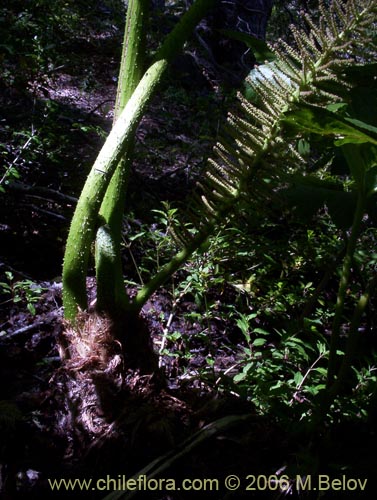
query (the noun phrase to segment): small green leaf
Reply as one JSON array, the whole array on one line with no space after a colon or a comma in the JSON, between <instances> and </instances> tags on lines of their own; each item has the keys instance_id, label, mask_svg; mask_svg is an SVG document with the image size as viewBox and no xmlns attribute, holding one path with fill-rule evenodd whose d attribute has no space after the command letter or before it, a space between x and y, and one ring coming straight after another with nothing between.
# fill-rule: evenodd
<instances>
[{"instance_id":1,"label":"small green leaf","mask_svg":"<svg viewBox=\"0 0 377 500\"><path fill-rule=\"evenodd\" d=\"M255 328L254 330L253 328L253 333L258 333L262 335L270 335L270 332L267 331L261 328Z\"/></svg>"},{"instance_id":2,"label":"small green leaf","mask_svg":"<svg viewBox=\"0 0 377 500\"><path fill-rule=\"evenodd\" d=\"M27 308L32 315L35 315L36 314L36 310L33 304L32 303L28 303L27 306Z\"/></svg>"},{"instance_id":3,"label":"small green leaf","mask_svg":"<svg viewBox=\"0 0 377 500\"><path fill-rule=\"evenodd\" d=\"M320 385L313 386L309 386L307 389L307 391L311 394L315 396L316 395L320 392L324 390L326 387L326 385L324 384L318 384Z\"/></svg>"},{"instance_id":4,"label":"small green leaf","mask_svg":"<svg viewBox=\"0 0 377 500\"><path fill-rule=\"evenodd\" d=\"M312 370L318 373L323 376L327 376L327 369L326 369L322 367L317 367Z\"/></svg>"},{"instance_id":5,"label":"small green leaf","mask_svg":"<svg viewBox=\"0 0 377 500\"><path fill-rule=\"evenodd\" d=\"M327 109L332 112L336 112L343 109L347 107L347 103L341 102L343 103L332 103L328 105L326 109Z\"/></svg>"},{"instance_id":6,"label":"small green leaf","mask_svg":"<svg viewBox=\"0 0 377 500\"><path fill-rule=\"evenodd\" d=\"M256 347L260 347L266 344L267 340L266 339L258 338L253 341L252 345Z\"/></svg>"},{"instance_id":7,"label":"small green leaf","mask_svg":"<svg viewBox=\"0 0 377 500\"><path fill-rule=\"evenodd\" d=\"M294 377L294 381L297 387L300 385L303 379L303 377L302 373L298 371L298 372L295 373Z\"/></svg>"},{"instance_id":8,"label":"small green leaf","mask_svg":"<svg viewBox=\"0 0 377 500\"><path fill-rule=\"evenodd\" d=\"M215 362L214 358L207 357L206 360L207 365L211 367L213 367L215 363Z\"/></svg>"},{"instance_id":9,"label":"small green leaf","mask_svg":"<svg viewBox=\"0 0 377 500\"><path fill-rule=\"evenodd\" d=\"M240 382L244 380L245 380L247 374L245 373L240 373L234 376L233 380L235 383Z\"/></svg>"}]
</instances>

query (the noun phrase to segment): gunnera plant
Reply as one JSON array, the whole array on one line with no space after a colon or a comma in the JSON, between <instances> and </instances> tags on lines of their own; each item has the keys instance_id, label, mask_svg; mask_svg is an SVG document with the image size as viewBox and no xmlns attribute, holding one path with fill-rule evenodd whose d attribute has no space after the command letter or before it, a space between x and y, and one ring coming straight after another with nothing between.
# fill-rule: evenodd
<instances>
[{"instance_id":1,"label":"gunnera plant","mask_svg":"<svg viewBox=\"0 0 377 500\"><path fill-rule=\"evenodd\" d=\"M307 29L292 28L294 47L281 40L270 48L276 58L267 65L255 68L248 79L248 84L253 90L252 102L240 93L237 108L229 114L221 139L214 148L214 153L189 205L188 214L191 225L177 224L170 233L180 247L178 253L133 296L122 302L122 313L114 319L121 320L121 325L114 329L113 341L123 346L132 345L128 341L146 330L136 324L142 308L151 295L185 263L229 217L234 216L243 198L262 198L268 187L257 181L267 173L272 177L295 172L304 162L296 148L296 140L285 136L283 126L285 114L301 104L318 107L324 107L343 100L351 85L347 76L346 68L362 65L374 58L373 31L377 10L377 0L333 0L328 3L320 0L319 7L320 16L317 24L308 14L303 14ZM133 131L145 108L145 100L138 109L137 102L141 95L151 96L146 89L150 83L148 70L140 81L114 127L110 141L106 143L92 174L103 194L118 161L107 164L105 159L114 157L110 142L117 136L116 158L126 151L130 136L121 129L131 122ZM84 203L79 203L74 226L67 247L69 265L74 262L75 256L87 267L88 238L74 237L75 231L85 232L89 224L99 224L92 212L100 203L93 204L89 218ZM63 287L67 288L65 298L70 312L67 318L73 320L79 307L85 308L85 269L81 267L79 277L72 280L74 272L67 263ZM115 237L107 225L100 232L103 248L109 249L107 258L112 260ZM71 366L87 368L88 364L81 359L78 365L71 360ZM100 337L106 339L104 346L110 346L109 336L103 332ZM70 339L78 338L71 332L67 339L68 351ZM118 348L111 345L112 352L118 356ZM95 236L93 227L88 233L91 238ZM87 188L82 194L89 201ZM101 359L108 358L101 350ZM79 293L74 291L79 282Z\"/></svg>"}]
</instances>

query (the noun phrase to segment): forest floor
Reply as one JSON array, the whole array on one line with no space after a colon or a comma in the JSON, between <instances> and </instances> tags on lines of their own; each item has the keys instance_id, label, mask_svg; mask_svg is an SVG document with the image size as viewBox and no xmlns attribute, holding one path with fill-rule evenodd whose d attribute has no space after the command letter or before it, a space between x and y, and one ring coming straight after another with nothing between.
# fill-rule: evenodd
<instances>
[{"instance_id":1,"label":"forest floor","mask_svg":"<svg viewBox=\"0 0 377 500\"><path fill-rule=\"evenodd\" d=\"M364 431L340 426L336 438L321 437L321 445L288 425L283 429L274 417L258 415L252 405L231 391L222 390L225 379L233 374L245 345L240 331L232 322L220 319L204 327L202 323L188 318L202 313L192 297L183 295L176 304L168 288L156 293L144 308L143 315L156 352L162 351L161 343L166 341L166 348L159 357L160 376L152 376L129 370L120 379L115 354L106 369L69 367L62 363L58 346L65 327L62 316L61 262L70 219L82 185L103 141L100 131L109 132L116 87L116 61L106 53L102 55L82 49L89 64L79 73L77 65L62 70L43 88L36 88L29 95L3 94L2 140L10 143L13 129L24 131L17 162L22 169L22 179L10 184L3 196L0 229L2 244L1 281L11 286L11 295L3 288L0 307L0 378L2 385L0 396L0 491L4 499L39 498L103 498L120 479L147 475L171 480L156 491L141 491L138 497L171 500L201 498L206 479L214 479L205 487L205 495L215 499L262 498L319 498L320 492L298 487L297 478L304 483L312 470L331 475L342 460L352 465L352 469L343 472L350 478L372 477L375 461L376 436L367 444L360 437ZM225 112L228 100L221 94L215 76L202 73L184 58L181 62L180 88L175 82L158 95L140 126L128 207L132 209L128 223L134 228L155 230L156 218L144 214L152 209L161 209L161 201L181 202L196 181ZM93 479L87 490L77 487L73 491L52 490L49 479ZM212 290L220 303L238 300L235 290L231 286ZM339 493L325 490L326 498L368 498L359 490ZM138 277L130 255L125 250L125 271L132 282ZM175 331L190 339L190 352L181 352L184 347L178 338L174 343L168 335ZM190 492L178 489L185 478L197 481ZM89 409L84 415L77 416L79 396L84 399ZM92 487L98 478L109 482L109 490ZM135 245L134 256L139 260L144 249ZM95 291L94 278L88 278L88 289ZM79 388L87 390L85 397L78 394ZM25 283L19 288L12 287L17 282ZM27 131L33 140L27 145ZM341 445L346 436L347 448Z\"/></svg>"}]
</instances>

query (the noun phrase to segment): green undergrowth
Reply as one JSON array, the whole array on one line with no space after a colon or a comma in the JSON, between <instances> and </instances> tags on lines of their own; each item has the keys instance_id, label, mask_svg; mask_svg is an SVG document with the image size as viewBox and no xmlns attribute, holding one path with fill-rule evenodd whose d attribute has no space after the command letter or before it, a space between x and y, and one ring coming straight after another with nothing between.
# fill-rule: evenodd
<instances>
[{"instance_id":1,"label":"green undergrowth","mask_svg":"<svg viewBox=\"0 0 377 500\"><path fill-rule=\"evenodd\" d=\"M159 354L176 360L181 367L178 375L183 377L196 352L201 352L205 358L194 377L218 393L232 394L252 402L261 414L274 415L283 422L294 421L309 424L314 418L326 385L331 333L339 278L341 273L340 263L344 255L347 231L335 223L326 205L309 217L293 210L285 194L270 203L268 211L256 203L243 202L239 217L209 239L206 246L194 254L193 258L165 287L171 301L169 310L173 315L182 314L187 324L195 325L194 334L167 324L169 313L162 314L160 319L165 328L163 347ZM359 360L353 365L343 391L334 399L326 418L334 423L342 419L367 421L375 398L377 361L372 333L375 322L375 304L372 300L367 313L358 326L364 337L358 348ZM135 279L127 284L137 287L171 258L177 248L168 233L179 212L166 202L154 211L155 219L152 224L142 224L125 246L132 258ZM377 234L372 220L365 219L365 227L354 254L353 278L349 285L338 354L344 353L353 310L352 303L357 300L370 275L376 271L375 243ZM232 353L226 366L221 366L216 357L223 356L223 345ZM187 301L195 304L189 311L179 312L179 303ZM135 228L136 221L128 221Z\"/></svg>"},{"instance_id":2,"label":"green undergrowth","mask_svg":"<svg viewBox=\"0 0 377 500\"><path fill-rule=\"evenodd\" d=\"M36 282L30 279L17 280L11 271L5 271L5 281L0 282L0 295L3 299L0 305L3 306L8 303L24 307L34 316L36 313L35 304L39 302L43 293L46 289Z\"/></svg>"}]
</instances>

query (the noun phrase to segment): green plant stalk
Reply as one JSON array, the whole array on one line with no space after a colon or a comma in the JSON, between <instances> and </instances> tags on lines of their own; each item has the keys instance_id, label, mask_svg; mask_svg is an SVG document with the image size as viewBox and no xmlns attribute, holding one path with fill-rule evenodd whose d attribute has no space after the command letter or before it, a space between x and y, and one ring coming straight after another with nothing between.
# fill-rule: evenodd
<instances>
[{"instance_id":1,"label":"green plant stalk","mask_svg":"<svg viewBox=\"0 0 377 500\"><path fill-rule=\"evenodd\" d=\"M105 311L111 315L115 315L128 307L129 299L124 286L122 261L121 254L121 237L123 214L126 199L132 156L133 147L130 143L129 149L125 152L125 156L121 159L110 182L100 209L100 219L104 225L100 226L97 231L95 249L96 247L95 259L97 290L96 299L97 297L96 309L100 311ZM106 246L101 245L101 239L98 232L105 228L108 236L107 244L112 246L111 254L107 251Z\"/></svg>"},{"instance_id":2,"label":"green plant stalk","mask_svg":"<svg viewBox=\"0 0 377 500\"><path fill-rule=\"evenodd\" d=\"M336 379L328 390L329 396L332 401L335 398L346 381L350 368L356 352L360 335L358 329L363 314L369 302L369 293L364 293L358 300L351 323L344 356L339 370Z\"/></svg>"},{"instance_id":3,"label":"green plant stalk","mask_svg":"<svg viewBox=\"0 0 377 500\"><path fill-rule=\"evenodd\" d=\"M218 220L214 218L210 223L206 225L205 230L198 232L194 239L180 251L164 266L157 272L151 280L142 287L130 305L131 309L136 312L140 311L143 306L153 293L171 277L191 256L196 250L200 249L201 246L206 243L207 239L216 225Z\"/></svg>"},{"instance_id":4,"label":"green plant stalk","mask_svg":"<svg viewBox=\"0 0 377 500\"><path fill-rule=\"evenodd\" d=\"M115 315L126 308L129 301L124 285L122 269L121 248L121 236L123 215L132 160L133 141L128 150L119 163L111 179L101 206L100 215L107 227L98 229L102 231L101 237L96 237L96 254L97 302L96 306L98 310L106 311L111 315ZM114 124L143 76L147 29L150 0L131 0L128 5L116 100L114 112ZM107 245L101 246L100 242L102 237L107 234L108 238L108 244L112 246L112 252L108 252Z\"/></svg>"},{"instance_id":5,"label":"green plant stalk","mask_svg":"<svg viewBox=\"0 0 377 500\"><path fill-rule=\"evenodd\" d=\"M377 275L369 283L365 292L360 297L355 308L355 309L351 323L344 356L338 374L337 378L329 390L329 393L332 399L334 399L346 381L349 373L349 370L356 355L360 337L359 328L362 317L368 305L370 297L377 284Z\"/></svg>"},{"instance_id":6,"label":"green plant stalk","mask_svg":"<svg viewBox=\"0 0 377 500\"><path fill-rule=\"evenodd\" d=\"M86 283L86 278L91 245L95 237L95 232L99 224L98 215L101 205L111 178L118 164L129 148L132 143L135 131L166 69L189 35L200 20L214 5L216 0L197 0L184 15L174 29L167 37L158 52L155 61L146 72L130 98L111 131L94 164L89 174L76 207L72 221L67 241L63 267L63 301L65 318L74 321L79 308L83 310L87 308Z\"/></svg>"},{"instance_id":7,"label":"green plant stalk","mask_svg":"<svg viewBox=\"0 0 377 500\"><path fill-rule=\"evenodd\" d=\"M146 42L150 1L148 0L129 0L128 5L125 29L118 82L118 86L114 111L114 118L113 122L115 123L142 77L144 70Z\"/></svg>"},{"instance_id":8,"label":"green plant stalk","mask_svg":"<svg viewBox=\"0 0 377 500\"><path fill-rule=\"evenodd\" d=\"M327 390L332 386L336 374L337 362L338 357L337 352L339 345L340 330L342 322L342 317L344 309L347 290L350 278L351 268L362 221L365 209L365 195L363 187L359 187L358 192L357 203L354 215L353 222L347 246L346 253L343 262L343 266L339 286L332 329L329 356L327 379Z\"/></svg>"}]
</instances>

